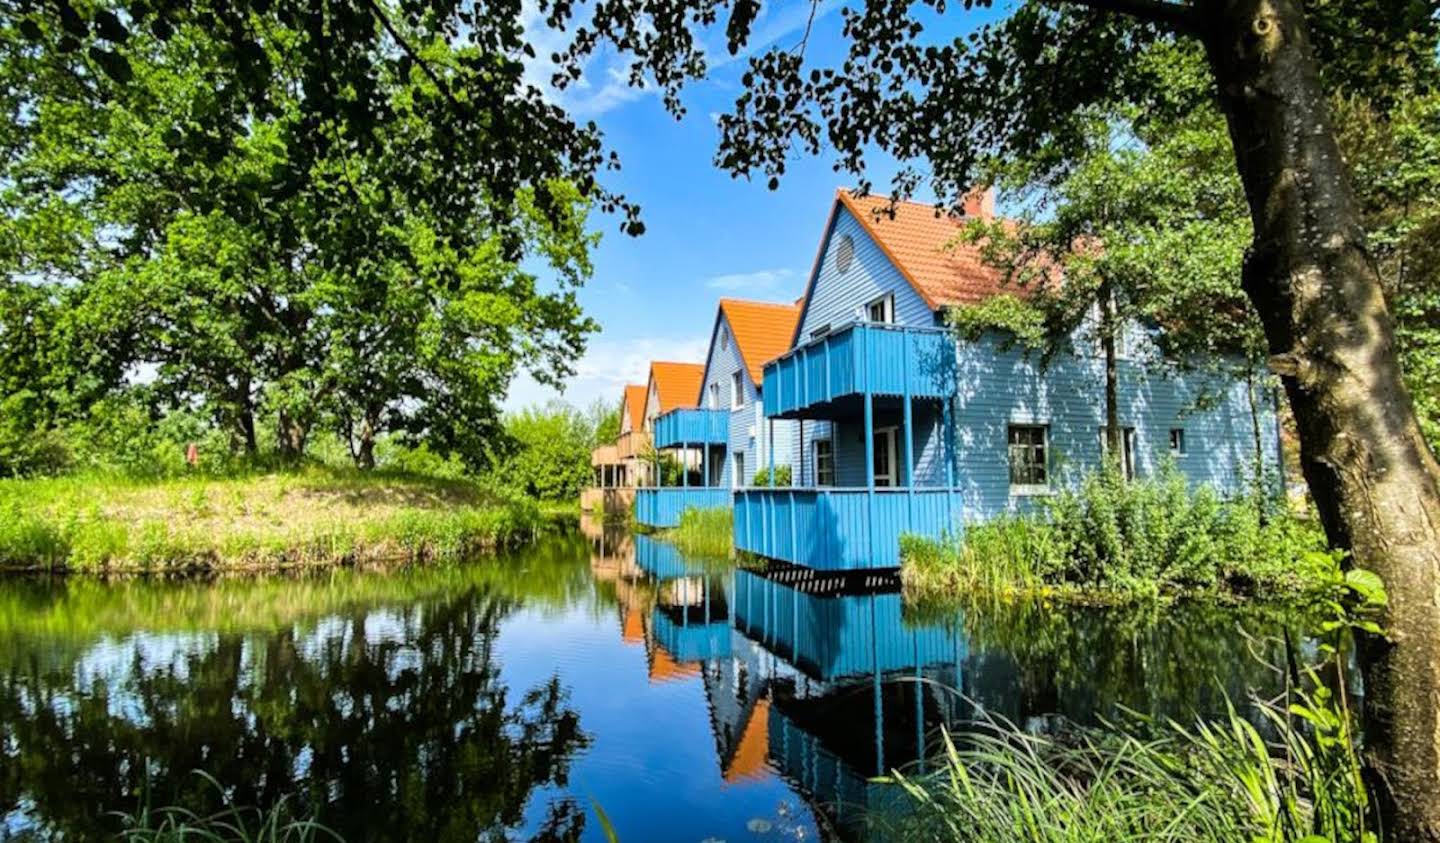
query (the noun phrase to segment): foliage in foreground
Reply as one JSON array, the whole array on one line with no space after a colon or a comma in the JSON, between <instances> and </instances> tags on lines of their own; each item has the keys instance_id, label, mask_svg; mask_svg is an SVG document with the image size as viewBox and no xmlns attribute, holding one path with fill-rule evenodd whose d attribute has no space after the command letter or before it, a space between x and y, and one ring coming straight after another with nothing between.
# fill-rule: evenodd
<instances>
[{"instance_id":1,"label":"foliage in foreground","mask_svg":"<svg viewBox=\"0 0 1440 843\"><path fill-rule=\"evenodd\" d=\"M1379 838L1374 802L1361 766L1355 712L1350 708L1346 676L1348 662L1340 645L1355 629L1380 634L1373 619L1389 602L1383 585L1369 572L1351 571L1355 575L1336 585L1322 604L1325 618L1317 624L1316 664L1300 669L1286 640L1286 692L1277 702L1256 701L1254 723L1228 704L1225 719L1186 726L1172 720L1161 723L1137 716L1123 727L1084 730L1067 739L1032 735L991 719L959 743L944 734L944 757L938 771L911 776L897 771L891 779L908 798L904 808L888 820L927 840L1048 842L1127 840L1375 843ZM1322 669L1332 682L1321 681Z\"/></svg>"},{"instance_id":2,"label":"foliage in foreground","mask_svg":"<svg viewBox=\"0 0 1440 843\"><path fill-rule=\"evenodd\" d=\"M148 483L83 475L49 480L0 480L0 567L94 570L135 570L263 568L379 561L411 561L455 558L509 544L534 534L544 521L539 506L524 497L483 488L468 481L388 473L371 474L313 467L303 471L225 479L202 478Z\"/></svg>"},{"instance_id":3,"label":"foliage in foreground","mask_svg":"<svg viewBox=\"0 0 1440 843\"><path fill-rule=\"evenodd\" d=\"M678 527L664 532L664 537L674 543L685 553L691 556L713 558L728 558L732 550L733 530L732 514L729 508L690 508L682 512Z\"/></svg>"},{"instance_id":4,"label":"foliage in foreground","mask_svg":"<svg viewBox=\"0 0 1440 843\"><path fill-rule=\"evenodd\" d=\"M215 813L203 816L178 806L154 808L145 803L135 813L120 816L124 829L120 837L127 843L182 843L186 841L205 841L209 843L309 843L322 840L343 841L341 836L315 821L294 818L285 798L281 798L268 811L232 805L219 781L199 770L196 775L207 781L221 797L224 807Z\"/></svg>"},{"instance_id":5,"label":"foliage in foreground","mask_svg":"<svg viewBox=\"0 0 1440 843\"><path fill-rule=\"evenodd\" d=\"M1169 465L1155 478L1127 481L1113 468L1088 476L1077 488L1061 490L1035 513L1004 515L985 523L968 526L961 537L937 542L913 536L901 538L907 586L918 596L936 592L979 589L996 591L1078 589L1141 593L1217 590L1249 595L1297 594L1331 583L1339 564L1317 526L1297 517L1263 490L1227 500L1205 485L1191 490L1181 472Z\"/></svg>"}]
</instances>

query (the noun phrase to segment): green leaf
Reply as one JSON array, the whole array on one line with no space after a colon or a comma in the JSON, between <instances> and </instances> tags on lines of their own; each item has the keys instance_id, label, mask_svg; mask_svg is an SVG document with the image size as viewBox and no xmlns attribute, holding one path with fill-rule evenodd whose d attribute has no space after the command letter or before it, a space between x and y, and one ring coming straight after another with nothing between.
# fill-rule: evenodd
<instances>
[{"instance_id":1,"label":"green leaf","mask_svg":"<svg viewBox=\"0 0 1440 843\"><path fill-rule=\"evenodd\" d=\"M1388 596L1381 578L1372 571L1356 568L1347 572L1345 576L1345 584L1368 604L1379 606L1388 605Z\"/></svg>"}]
</instances>

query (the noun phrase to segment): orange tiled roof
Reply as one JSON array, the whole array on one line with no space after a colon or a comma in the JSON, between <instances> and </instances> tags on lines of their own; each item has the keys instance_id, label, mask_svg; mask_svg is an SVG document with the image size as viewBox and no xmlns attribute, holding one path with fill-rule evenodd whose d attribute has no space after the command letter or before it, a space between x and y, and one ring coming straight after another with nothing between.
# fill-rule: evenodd
<instances>
[{"instance_id":1,"label":"orange tiled roof","mask_svg":"<svg viewBox=\"0 0 1440 843\"><path fill-rule=\"evenodd\" d=\"M781 304L722 298L720 304L744 363L754 384L761 385L763 365L788 350L801 314L799 303Z\"/></svg>"},{"instance_id":2,"label":"orange tiled roof","mask_svg":"<svg viewBox=\"0 0 1440 843\"><path fill-rule=\"evenodd\" d=\"M659 413L663 414L677 408L693 408L698 405L699 395L704 374L704 364L655 361L651 363L650 378L659 396Z\"/></svg>"},{"instance_id":3,"label":"orange tiled roof","mask_svg":"<svg viewBox=\"0 0 1440 843\"><path fill-rule=\"evenodd\" d=\"M622 411L628 414L630 422L630 430L638 431L643 429L646 392L646 385L627 384L624 389L624 394L622 404Z\"/></svg>"},{"instance_id":4,"label":"orange tiled roof","mask_svg":"<svg viewBox=\"0 0 1440 843\"><path fill-rule=\"evenodd\" d=\"M932 309L950 305L974 304L1002 291L1005 273L983 262L978 246L954 243L964 220L937 212L933 205L910 201L895 202L894 217L890 216L891 198L874 195L858 198L843 189L837 192L837 201L849 209L874 240ZM993 218L993 196L987 191L969 198L964 202L968 217Z\"/></svg>"},{"instance_id":5,"label":"orange tiled roof","mask_svg":"<svg viewBox=\"0 0 1440 843\"><path fill-rule=\"evenodd\" d=\"M768 716L770 701L766 696L756 702L746 722L733 757L723 766L722 773L723 780L728 783L763 778L767 773L766 765L768 756Z\"/></svg>"}]
</instances>

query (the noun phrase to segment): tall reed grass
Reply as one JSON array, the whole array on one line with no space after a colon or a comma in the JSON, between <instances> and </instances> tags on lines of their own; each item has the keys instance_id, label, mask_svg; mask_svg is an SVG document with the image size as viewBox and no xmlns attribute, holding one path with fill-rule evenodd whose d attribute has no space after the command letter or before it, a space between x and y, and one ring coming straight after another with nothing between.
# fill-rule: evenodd
<instances>
[{"instance_id":1,"label":"tall reed grass","mask_svg":"<svg viewBox=\"0 0 1440 843\"><path fill-rule=\"evenodd\" d=\"M691 508L682 512L678 527L662 532L662 537L675 544L688 555L710 559L727 559L731 554L733 543L733 520L731 511L727 508Z\"/></svg>"}]
</instances>

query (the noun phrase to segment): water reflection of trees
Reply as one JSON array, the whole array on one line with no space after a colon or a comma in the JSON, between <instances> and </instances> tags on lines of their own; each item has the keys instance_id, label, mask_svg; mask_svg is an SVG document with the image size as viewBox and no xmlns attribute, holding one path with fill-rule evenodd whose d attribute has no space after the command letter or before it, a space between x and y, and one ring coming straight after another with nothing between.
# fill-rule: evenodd
<instances>
[{"instance_id":1,"label":"water reflection of trees","mask_svg":"<svg viewBox=\"0 0 1440 843\"><path fill-rule=\"evenodd\" d=\"M537 787L565 786L569 759L588 740L558 678L518 694L502 682L493 651L499 622L510 606L484 589L456 597L423 601L393 611L355 611L330 617L308 630L286 627L272 634L133 635L113 645L97 645L73 665L41 666L39 660L11 661L0 675L0 804L10 811L24 804L51 831L86 840L115 830L114 810L134 810L148 776L150 801L206 811L218 809L218 794L190 771L202 768L227 786L232 803L265 807L288 795L350 839L476 840L521 825L527 801ZM550 804L536 839L574 839L584 825L584 811L563 801Z\"/></svg>"}]
</instances>

